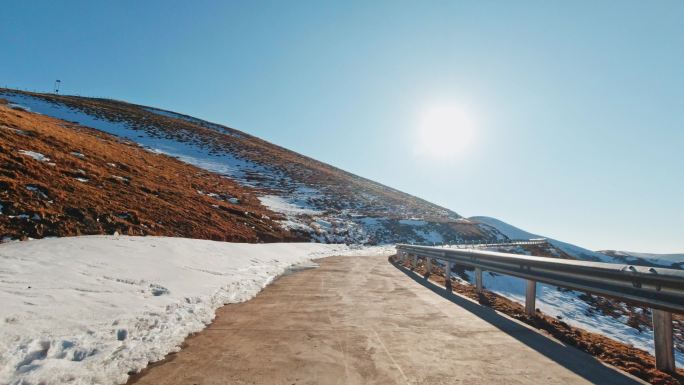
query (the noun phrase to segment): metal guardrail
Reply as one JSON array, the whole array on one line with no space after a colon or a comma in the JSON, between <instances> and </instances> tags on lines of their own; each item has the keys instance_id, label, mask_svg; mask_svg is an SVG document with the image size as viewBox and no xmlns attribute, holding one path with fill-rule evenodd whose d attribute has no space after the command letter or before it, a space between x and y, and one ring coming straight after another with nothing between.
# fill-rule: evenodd
<instances>
[{"instance_id":1,"label":"metal guardrail","mask_svg":"<svg viewBox=\"0 0 684 385\"><path fill-rule=\"evenodd\" d=\"M570 289L582 291L635 303L652 309L656 358L656 365L659 370L675 372L674 348L672 328L672 313L684 313L684 270L638 266L529 256L470 249L456 249L399 244L396 248L401 259L413 258L414 268L418 257L425 257L428 274L431 270L431 259L437 259L446 262L446 271L451 272L453 263L474 268L477 292L482 290L482 271L489 271L522 278L527 280L525 310L528 315L535 314L536 283L540 282Z\"/></svg>"},{"instance_id":2,"label":"metal guardrail","mask_svg":"<svg viewBox=\"0 0 684 385\"><path fill-rule=\"evenodd\" d=\"M542 245L548 243L547 239L543 238L537 239L508 239L500 241L496 241L485 243L480 242L482 241L476 240L468 241L466 240L448 244L449 247L464 248L482 247L499 246L505 246L528 245ZM414 243L411 245L432 246L437 246L437 243Z\"/></svg>"}]
</instances>

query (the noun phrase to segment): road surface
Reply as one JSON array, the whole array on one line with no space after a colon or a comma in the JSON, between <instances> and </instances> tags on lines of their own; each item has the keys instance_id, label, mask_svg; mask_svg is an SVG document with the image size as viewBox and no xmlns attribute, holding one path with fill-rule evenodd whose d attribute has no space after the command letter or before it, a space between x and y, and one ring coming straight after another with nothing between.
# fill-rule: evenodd
<instances>
[{"instance_id":1,"label":"road surface","mask_svg":"<svg viewBox=\"0 0 684 385\"><path fill-rule=\"evenodd\" d=\"M218 310L216 319L207 329L188 339L182 350L133 377L129 383L157 385L292 384L545 384L640 384L642 383L600 363L591 356L547 338L519 323L456 295L446 295L444 291L390 264L385 257L331 257L319 260L320 267L283 276L250 301L240 304L228 305Z\"/></svg>"}]
</instances>

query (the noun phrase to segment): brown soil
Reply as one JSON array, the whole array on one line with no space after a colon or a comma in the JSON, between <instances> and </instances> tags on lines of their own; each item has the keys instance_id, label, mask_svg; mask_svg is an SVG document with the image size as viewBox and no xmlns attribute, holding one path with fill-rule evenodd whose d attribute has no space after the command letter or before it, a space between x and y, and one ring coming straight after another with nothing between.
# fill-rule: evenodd
<instances>
[{"instance_id":1,"label":"brown soil","mask_svg":"<svg viewBox=\"0 0 684 385\"><path fill-rule=\"evenodd\" d=\"M616 341L604 336L571 326L561 320L545 315L538 310L535 316L531 317L525 314L524 309L522 305L489 291L485 290L481 293L477 293L474 286L460 283L452 279L450 283L452 290L475 301L548 333L555 338L569 345L573 346L594 356L606 363L621 369L654 385L678 385L684 383L684 370L678 369L676 374L671 374L659 371L655 367L655 358L647 352ZM444 269L433 265L433 273L427 278L440 285L445 286ZM419 259L418 267L412 270L424 276L426 271L423 259ZM395 255L389 258L391 263L398 264L399 262ZM682 317L677 314L677 321L682 321ZM408 262L404 267L413 269Z\"/></svg>"},{"instance_id":2,"label":"brown soil","mask_svg":"<svg viewBox=\"0 0 684 385\"><path fill-rule=\"evenodd\" d=\"M152 153L133 144L96 130L11 107L0 100L0 239L19 239L88 234L111 234L116 232L133 235L158 235L247 242L297 240L295 236L280 228L275 221L279 216L261 205L253 190L239 185L233 181L205 171L167 156ZM41 162L20 151L36 151L50 159ZM229 198L238 198L237 204L230 203Z\"/></svg>"}]
</instances>

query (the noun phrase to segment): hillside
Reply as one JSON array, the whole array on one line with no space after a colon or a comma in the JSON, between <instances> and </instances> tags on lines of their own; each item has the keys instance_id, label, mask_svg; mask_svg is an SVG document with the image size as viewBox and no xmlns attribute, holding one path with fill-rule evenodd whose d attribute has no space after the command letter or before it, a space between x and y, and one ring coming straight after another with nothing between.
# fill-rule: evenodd
<instances>
[{"instance_id":1,"label":"hillside","mask_svg":"<svg viewBox=\"0 0 684 385\"><path fill-rule=\"evenodd\" d=\"M267 209L277 213L281 217L260 213L256 216L273 217L281 228L272 237L309 239L322 242L377 243L411 242L418 243L446 243L467 240L493 240L506 238L492 227L474 223L445 208L288 150L237 130L173 112L112 100L30 93L0 88L0 96L16 108L64 120L49 127L59 127L72 133L85 132L96 135L89 127L135 143L147 151L138 151L134 156L117 151L126 159L145 158L142 162L152 168L166 169L152 158L169 162L171 157L210 172L202 175L211 184L224 179L226 188L198 183L197 190L231 198L243 192L257 211L256 198ZM183 202L212 199L198 194L184 196ZM6 147L4 152L15 154L22 148L17 142ZM38 121L27 120L27 124L22 126L29 132ZM95 202L84 202L78 210L85 210ZM130 196L138 198L140 191L128 191ZM223 201L219 204L230 208L231 203ZM135 179L142 181L146 176L138 174ZM200 171L178 173L199 175ZM122 159L110 159L106 162L122 162ZM42 172L51 167L41 164ZM216 237L199 234L203 239ZM41 236L40 232L32 232L31 236ZM7 126L16 122L0 122ZM8 236L17 237L15 233L9 232ZM134 209L122 207L122 211ZM83 169L77 165L71 168Z\"/></svg>"},{"instance_id":2,"label":"hillside","mask_svg":"<svg viewBox=\"0 0 684 385\"><path fill-rule=\"evenodd\" d=\"M18 239L91 234L111 234L116 232L134 235L160 235L247 242L299 239L274 221L280 216L264 207L251 189L168 156L149 152L134 144L96 130L11 107L0 100L0 238Z\"/></svg>"}]
</instances>

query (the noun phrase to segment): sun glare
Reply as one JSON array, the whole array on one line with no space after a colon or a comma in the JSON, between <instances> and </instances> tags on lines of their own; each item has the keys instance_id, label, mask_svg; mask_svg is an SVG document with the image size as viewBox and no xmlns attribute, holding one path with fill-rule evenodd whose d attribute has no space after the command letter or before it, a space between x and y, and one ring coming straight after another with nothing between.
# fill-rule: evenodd
<instances>
[{"instance_id":1,"label":"sun glare","mask_svg":"<svg viewBox=\"0 0 684 385\"><path fill-rule=\"evenodd\" d=\"M461 156L469 147L472 142L474 129L472 119L462 107L455 105L444 105L429 107L423 114L418 124L416 139L416 150L418 155L428 157L437 160L452 160Z\"/></svg>"}]
</instances>

